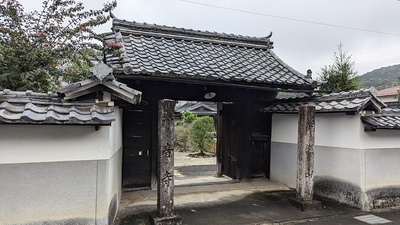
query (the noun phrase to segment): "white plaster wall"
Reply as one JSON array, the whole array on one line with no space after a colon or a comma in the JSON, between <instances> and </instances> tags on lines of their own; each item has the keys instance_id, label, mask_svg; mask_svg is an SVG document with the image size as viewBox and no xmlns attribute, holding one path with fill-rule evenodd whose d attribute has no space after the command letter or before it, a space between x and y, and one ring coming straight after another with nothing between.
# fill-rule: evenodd
<instances>
[{"instance_id":1,"label":"white plaster wall","mask_svg":"<svg viewBox=\"0 0 400 225\"><path fill-rule=\"evenodd\" d=\"M270 178L271 180L279 182L293 188L297 187L296 186L297 160L297 144L277 142L272 142L271 145Z\"/></svg>"},{"instance_id":2,"label":"white plaster wall","mask_svg":"<svg viewBox=\"0 0 400 225\"><path fill-rule=\"evenodd\" d=\"M362 145L361 148L366 149L374 149L387 148L391 149L392 148L396 148L400 150L400 130L387 130L379 129L374 132L365 132L363 131L364 127L362 123L360 121L361 130L362 130L360 143L361 141Z\"/></svg>"},{"instance_id":3,"label":"white plaster wall","mask_svg":"<svg viewBox=\"0 0 400 225\"><path fill-rule=\"evenodd\" d=\"M315 145L317 146L336 147L341 148L358 149L361 147L360 142L360 120L359 115L347 115L344 113L327 114L321 113L316 114L315 140Z\"/></svg>"},{"instance_id":4,"label":"white plaster wall","mask_svg":"<svg viewBox=\"0 0 400 225\"><path fill-rule=\"evenodd\" d=\"M400 186L400 169L400 130L383 130L379 129L374 132L365 132L363 131L361 136L362 148L365 149L365 186L367 190L377 188L392 186ZM360 129L364 128L362 123Z\"/></svg>"},{"instance_id":5,"label":"white plaster wall","mask_svg":"<svg viewBox=\"0 0 400 225\"><path fill-rule=\"evenodd\" d=\"M384 187L393 186L400 187L400 162L400 149L387 149L372 149L366 150L366 163L365 161L366 169L366 180L365 185L367 190Z\"/></svg>"},{"instance_id":6,"label":"white plaster wall","mask_svg":"<svg viewBox=\"0 0 400 225\"><path fill-rule=\"evenodd\" d=\"M113 214L115 209L115 216L116 212L118 206L121 199L122 191L122 167L123 155L122 126L123 122L122 117L122 109L118 110L116 108L116 120L112 123L111 127L110 138L110 147L112 154L108 163L108 172L106 178L107 178L106 183L108 188L107 193L107 216L109 213ZM112 204L115 204L115 208L114 207Z\"/></svg>"},{"instance_id":7,"label":"white plaster wall","mask_svg":"<svg viewBox=\"0 0 400 225\"><path fill-rule=\"evenodd\" d=\"M272 142L290 143L294 143L297 144L297 138L298 132L297 128L298 124L298 115L296 114L273 114L272 118L271 139Z\"/></svg>"},{"instance_id":8,"label":"white plaster wall","mask_svg":"<svg viewBox=\"0 0 400 225\"><path fill-rule=\"evenodd\" d=\"M315 145L331 147L353 148L360 149L360 120L358 115L347 115L343 113L327 114L320 113L316 114L315 123ZM274 114L272 118L272 142L293 143L297 144L298 127L298 114ZM332 135L340 133L342 135Z\"/></svg>"},{"instance_id":9,"label":"white plaster wall","mask_svg":"<svg viewBox=\"0 0 400 225\"><path fill-rule=\"evenodd\" d=\"M331 147L315 146L314 175L316 176L327 177L339 179L353 184L360 187L364 182L362 174L364 173L362 170L364 163L364 151L355 149L333 148ZM271 166L270 179L284 184L295 189L296 185L297 157L297 144L283 143L272 142L271 147Z\"/></svg>"},{"instance_id":10,"label":"white plaster wall","mask_svg":"<svg viewBox=\"0 0 400 225\"><path fill-rule=\"evenodd\" d=\"M334 178L350 183L357 186L361 186L363 180L361 175L363 174L364 156L364 151L357 149L350 149L329 147L317 146L315 147L314 170L314 176Z\"/></svg>"},{"instance_id":11,"label":"white plaster wall","mask_svg":"<svg viewBox=\"0 0 400 225\"><path fill-rule=\"evenodd\" d=\"M293 188L297 187L296 186L296 180L297 158L297 137L298 129L297 131L298 121L297 114L273 114L272 118L271 137L271 152L270 179L279 182Z\"/></svg>"},{"instance_id":12,"label":"white plaster wall","mask_svg":"<svg viewBox=\"0 0 400 225\"><path fill-rule=\"evenodd\" d=\"M108 180L109 187L108 196L108 202L112 202L111 201L115 194L118 202L119 203L121 199L122 191L122 170L123 152L122 147L120 150L116 152L112 158L110 160L110 170Z\"/></svg>"},{"instance_id":13,"label":"white plaster wall","mask_svg":"<svg viewBox=\"0 0 400 225\"><path fill-rule=\"evenodd\" d=\"M96 216L96 199L97 161L69 161L67 162L24 163L14 164L0 164L0 212L1 224L44 224L47 222L49 224L94 224Z\"/></svg>"},{"instance_id":14,"label":"white plaster wall","mask_svg":"<svg viewBox=\"0 0 400 225\"><path fill-rule=\"evenodd\" d=\"M99 160L97 163L98 172L97 177L97 185L96 192L97 190L96 209L96 224L109 224L109 219L113 221L114 217L110 218L110 214L114 216L115 214L121 198L122 184L122 148L123 150L122 141L122 111L117 108L115 110L116 120L111 125L109 134L109 147L108 152L110 158L106 160Z\"/></svg>"},{"instance_id":15,"label":"white plaster wall","mask_svg":"<svg viewBox=\"0 0 400 225\"><path fill-rule=\"evenodd\" d=\"M281 183L293 188L297 187L296 186L297 160L297 155L298 115L296 114L273 114L272 118L271 139L271 152L270 179Z\"/></svg>"},{"instance_id":16,"label":"white plaster wall","mask_svg":"<svg viewBox=\"0 0 400 225\"><path fill-rule=\"evenodd\" d=\"M114 110L116 118L117 119L113 122L112 122L109 133L109 145L110 145L109 149L110 149L108 158L111 158L122 146L122 122L123 124L122 117L122 109L120 109L117 107L115 107Z\"/></svg>"},{"instance_id":17,"label":"white plaster wall","mask_svg":"<svg viewBox=\"0 0 400 225\"><path fill-rule=\"evenodd\" d=\"M109 150L108 148L109 159L105 160L99 160L97 163L98 172L97 179L96 217L96 224L108 224L110 223L109 219L113 220L121 198L122 184L122 154L123 148L122 143L122 109L115 108L115 112L116 120L112 123L108 133L109 139ZM112 218L109 217L111 213Z\"/></svg>"},{"instance_id":18,"label":"white plaster wall","mask_svg":"<svg viewBox=\"0 0 400 225\"><path fill-rule=\"evenodd\" d=\"M360 148L360 135L361 131L360 124L360 120L358 115L347 115L341 113L339 114L316 114L315 143L315 161L314 171L315 176L328 176L341 179L357 185L364 181L360 175L363 171L361 169L365 160L363 160L364 155ZM291 187L295 187L296 181L297 159L297 150L298 114L274 114L272 118L272 123L271 166L271 170L270 175L272 180L278 181Z\"/></svg>"},{"instance_id":19,"label":"white plaster wall","mask_svg":"<svg viewBox=\"0 0 400 225\"><path fill-rule=\"evenodd\" d=\"M122 148L116 152L110 160L103 160L97 162L98 174L96 188L97 197L96 204L96 212L97 224L108 224L109 213L115 215L118 206L120 201L121 195L121 185L122 163Z\"/></svg>"},{"instance_id":20,"label":"white plaster wall","mask_svg":"<svg viewBox=\"0 0 400 225\"><path fill-rule=\"evenodd\" d=\"M0 143L2 143L1 150L0 164L15 163L40 162L69 161L110 159L122 145L122 116L122 111L115 106L116 121L112 122L112 126L99 126L100 129L96 131L94 126L90 125L82 126L78 125L74 126L62 125L0 125Z\"/></svg>"},{"instance_id":21,"label":"white plaster wall","mask_svg":"<svg viewBox=\"0 0 400 225\"><path fill-rule=\"evenodd\" d=\"M399 197L400 189L400 149L400 130L377 130L373 132L365 132L359 115L331 114L316 114L316 121L314 174L320 186L321 194L339 201L359 207L365 210L382 207L395 206L400 205ZM285 114L287 115L274 115L272 122L271 165L271 179L285 184L291 187L295 187L296 179L297 159L297 125L298 115Z\"/></svg>"},{"instance_id":22,"label":"white plaster wall","mask_svg":"<svg viewBox=\"0 0 400 225\"><path fill-rule=\"evenodd\" d=\"M102 159L107 159L110 157L109 142L109 136L110 126L103 126L96 132L94 126L79 126L51 125L0 125L0 135L1 151L0 164L38 162L70 161Z\"/></svg>"},{"instance_id":23,"label":"white plaster wall","mask_svg":"<svg viewBox=\"0 0 400 225\"><path fill-rule=\"evenodd\" d=\"M91 126L54 126L42 125L30 126L0 125L0 140L2 144L0 151L0 209L0 218L2 218L2 224L41 224L45 223L58 224L109 224L108 218L110 213L111 205L118 206L121 195L122 157L122 110L116 109L116 121L109 126L102 127L97 131Z\"/></svg>"}]
</instances>

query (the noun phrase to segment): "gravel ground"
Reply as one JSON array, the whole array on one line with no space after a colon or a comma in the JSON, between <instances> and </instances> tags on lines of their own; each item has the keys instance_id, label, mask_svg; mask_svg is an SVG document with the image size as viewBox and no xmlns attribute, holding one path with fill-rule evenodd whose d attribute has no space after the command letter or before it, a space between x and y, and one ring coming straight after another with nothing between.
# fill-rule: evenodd
<instances>
[{"instance_id":1,"label":"gravel ground","mask_svg":"<svg viewBox=\"0 0 400 225\"><path fill-rule=\"evenodd\" d=\"M187 166L202 165L216 165L216 157L201 158L197 158L188 156L190 154L194 152L181 152L175 151L174 154L174 166L177 167Z\"/></svg>"}]
</instances>

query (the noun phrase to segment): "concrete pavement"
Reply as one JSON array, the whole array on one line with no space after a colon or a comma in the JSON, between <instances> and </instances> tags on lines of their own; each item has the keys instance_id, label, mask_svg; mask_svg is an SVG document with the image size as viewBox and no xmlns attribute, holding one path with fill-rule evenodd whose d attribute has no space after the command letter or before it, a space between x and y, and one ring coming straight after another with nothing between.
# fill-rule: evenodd
<instances>
[{"instance_id":1,"label":"concrete pavement","mask_svg":"<svg viewBox=\"0 0 400 225\"><path fill-rule=\"evenodd\" d=\"M356 224L400 224L400 208L394 209L369 212L363 212L358 209L325 200L322 200L322 209L318 211L306 212L302 212L293 207L288 204L288 197L295 197L295 191L281 184L269 181L265 179L257 179L250 182L227 182L202 185L197 184L193 185L175 186L175 204L176 212L183 218L183 224L194 225L206 224L213 225L225 224L246 225L255 224L259 225L274 224ZM123 194L122 199L117 217L117 224L130 224L145 225L149 224L148 213L156 211L157 191L145 190L140 191L128 192Z\"/></svg>"}]
</instances>

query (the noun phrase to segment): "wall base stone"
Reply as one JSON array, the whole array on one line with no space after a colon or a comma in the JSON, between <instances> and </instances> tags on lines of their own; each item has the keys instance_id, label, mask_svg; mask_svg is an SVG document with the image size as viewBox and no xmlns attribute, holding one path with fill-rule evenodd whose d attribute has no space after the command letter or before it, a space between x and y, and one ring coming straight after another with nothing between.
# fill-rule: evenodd
<instances>
[{"instance_id":1,"label":"wall base stone","mask_svg":"<svg viewBox=\"0 0 400 225\"><path fill-rule=\"evenodd\" d=\"M345 204L359 208L362 208L362 197L361 199L362 193L361 188L351 183L334 178L330 177L326 177L316 176L314 184L314 195L320 197L328 199Z\"/></svg>"},{"instance_id":2,"label":"wall base stone","mask_svg":"<svg viewBox=\"0 0 400 225\"><path fill-rule=\"evenodd\" d=\"M159 217L155 214L150 214L150 221L152 225L181 225L182 223L182 219L178 214L172 215L174 216L164 217Z\"/></svg>"},{"instance_id":3,"label":"wall base stone","mask_svg":"<svg viewBox=\"0 0 400 225\"><path fill-rule=\"evenodd\" d=\"M384 208L395 207L400 206L400 186L389 186L391 187L386 187L374 189L372 189L366 192L366 203L365 208L366 206L367 210L374 209L379 209Z\"/></svg>"},{"instance_id":4,"label":"wall base stone","mask_svg":"<svg viewBox=\"0 0 400 225\"><path fill-rule=\"evenodd\" d=\"M359 208L365 211L376 209L395 207L400 206L400 186L392 186L372 189L362 193L361 188L353 184L330 177L316 177L314 185L314 193L316 196L342 203Z\"/></svg>"},{"instance_id":5,"label":"wall base stone","mask_svg":"<svg viewBox=\"0 0 400 225\"><path fill-rule=\"evenodd\" d=\"M289 198L289 205L291 205L295 207L304 212L318 210L322 209L321 208L321 202L316 200L313 200L305 201L295 198Z\"/></svg>"}]
</instances>

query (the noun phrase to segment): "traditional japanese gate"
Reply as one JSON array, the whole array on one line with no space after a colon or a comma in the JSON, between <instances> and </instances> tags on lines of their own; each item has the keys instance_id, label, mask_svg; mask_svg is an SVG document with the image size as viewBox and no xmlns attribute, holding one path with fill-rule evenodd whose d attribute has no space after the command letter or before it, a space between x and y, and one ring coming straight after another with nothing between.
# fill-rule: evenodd
<instances>
[{"instance_id":1,"label":"traditional japanese gate","mask_svg":"<svg viewBox=\"0 0 400 225\"><path fill-rule=\"evenodd\" d=\"M121 55L117 57L108 54L105 60L115 68L114 75L121 81L143 93L142 98L150 108L139 108L140 112L125 109L125 114L136 114L125 117L132 123L125 124L124 157L124 187L150 186L156 189L157 153L157 102L162 99L201 101L221 102L218 138L218 172L239 180L249 180L253 177L263 176L268 178L269 135L268 122L257 115L258 110L266 106L275 99L276 94L280 89L309 90L315 88L317 83L311 79L311 74L305 76L287 65L272 52L273 42L269 39L271 35L259 38L213 33L131 22L113 18L113 34L106 34L106 41L120 48ZM140 122L149 121L148 117L152 118L149 124L145 125ZM138 126L144 129L139 130L130 126ZM141 113L150 115L142 115L145 119L140 119ZM232 102L231 106L222 102ZM134 144L142 141L146 144Z\"/></svg>"},{"instance_id":2,"label":"traditional japanese gate","mask_svg":"<svg viewBox=\"0 0 400 225\"><path fill-rule=\"evenodd\" d=\"M218 94L212 100L219 102L217 124L217 164L219 168L218 173L239 180L249 180L253 177L269 177L269 125L265 115L260 113L259 109L268 105L268 101L274 97L274 93L266 91L255 91L225 87L216 87L200 85L182 84L183 83L136 81L126 79L125 82L143 92L143 100L141 104L136 106L128 106L124 108L124 153L123 176L123 186L125 190L132 188L157 188L157 182L157 132L158 121L157 123L158 107L157 102L161 99L167 99L198 101L204 101L204 89L212 90ZM255 99L261 99L260 103L251 101Z\"/></svg>"}]
</instances>

